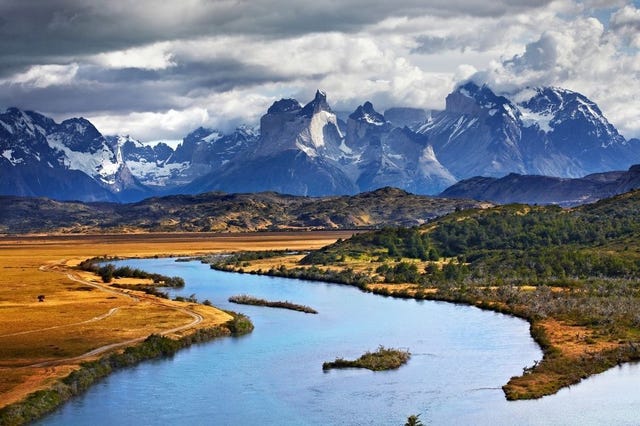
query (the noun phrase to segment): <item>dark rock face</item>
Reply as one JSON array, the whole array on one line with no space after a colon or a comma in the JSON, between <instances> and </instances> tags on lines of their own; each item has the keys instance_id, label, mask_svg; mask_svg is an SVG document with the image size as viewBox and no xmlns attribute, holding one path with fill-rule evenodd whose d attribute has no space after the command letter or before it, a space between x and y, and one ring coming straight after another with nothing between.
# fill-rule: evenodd
<instances>
[{"instance_id":1,"label":"dark rock face","mask_svg":"<svg viewBox=\"0 0 640 426\"><path fill-rule=\"evenodd\" d=\"M541 88L535 90L535 95L519 106L525 114L536 119L529 127L539 132L530 132L525 143L542 147L533 151L534 164L539 172L559 175L558 170L569 169L565 175L571 177L582 176L591 173L627 168L638 159L632 157L638 154L638 144L626 141L606 119L595 103L578 93L558 88ZM554 158L560 163L554 167L552 160Z\"/></svg>"},{"instance_id":2,"label":"dark rock face","mask_svg":"<svg viewBox=\"0 0 640 426\"><path fill-rule=\"evenodd\" d=\"M557 204L565 206L573 206L588 203L640 188L640 166L636 165L625 172L617 171L588 175L582 178L561 178L544 176L511 174L501 178L483 177L475 177L461 181L443 191L440 195L444 197L455 198L484 200L502 204L515 203L542 204Z\"/></svg>"},{"instance_id":3,"label":"dark rock face","mask_svg":"<svg viewBox=\"0 0 640 426\"><path fill-rule=\"evenodd\" d=\"M521 117L516 106L504 97L496 96L488 87L469 82L459 88L447 97L445 111L433 115L431 120L418 130L426 136L440 162L458 179L478 175L501 176L510 172L525 172L524 159L519 146L522 135Z\"/></svg>"},{"instance_id":4,"label":"dark rock face","mask_svg":"<svg viewBox=\"0 0 640 426\"><path fill-rule=\"evenodd\" d=\"M186 188L188 192L195 193L216 190L244 193L250 192L273 191L285 194L316 196L342 194L352 194L358 191L345 174L333 165L321 158L311 157L299 150L287 150L276 154L247 160L240 166L226 168L214 176L208 175L194 181Z\"/></svg>"}]
</instances>

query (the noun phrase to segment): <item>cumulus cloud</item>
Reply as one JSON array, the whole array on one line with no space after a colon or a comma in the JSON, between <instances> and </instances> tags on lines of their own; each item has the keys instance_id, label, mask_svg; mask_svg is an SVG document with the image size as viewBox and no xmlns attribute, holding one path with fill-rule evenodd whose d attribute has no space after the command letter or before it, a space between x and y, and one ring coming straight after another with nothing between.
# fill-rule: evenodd
<instances>
[{"instance_id":1,"label":"cumulus cloud","mask_svg":"<svg viewBox=\"0 0 640 426\"><path fill-rule=\"evenodd\" d=\"M208 111L204 108L189 108L191 109L179 110L171 109L165 112L150 112L134 113L118 115L114 114L93 116L91 120L94 125L104 134L126 134L131 135L146 134L149 140L174 139L179 138L185 134L180 132L185 128L189 128L193 129L203 125L209 121L209 116Z\"/></svg>"},{"instance_id":2,"label":"cumulus cloud","mask_svg":"<svg viewBox=\"0 0 640 426\"><path fill-rule=\"evenodd\" d=\"M612 15L610 28L608 30L599 20L589 17L576 19L552 30L547 30L537 39L527 44L523 52L505 60L495 61L489 69L478 73L472 78L487 83L497 91L505 93L513 93L526 87L545 86L560 86L583 93L599 105L607 117L625 136L632 137L640 134L640 101L636 95L640 90L640 59L627 30L635 24L635 8L625 7Z\"/></svg>"},{"instance_id":3,"label":"cumulus cloud","mask_svg":"<svg viewBox=\"0 0 640 426\"><path fill-rule=\"evenodd\" d=\"M610 23L613 30L622 36L626 38L633 47L640 49L640 10L632 6L628 5L617 11L612 17Z\"/></svg>"}]
</instances>

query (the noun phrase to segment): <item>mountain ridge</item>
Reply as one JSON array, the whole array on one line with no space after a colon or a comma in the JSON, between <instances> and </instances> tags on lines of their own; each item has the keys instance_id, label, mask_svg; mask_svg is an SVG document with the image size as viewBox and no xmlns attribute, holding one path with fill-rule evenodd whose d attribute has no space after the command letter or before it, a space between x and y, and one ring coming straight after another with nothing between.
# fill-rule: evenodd
<instances>
[{"instance_id":1,"label":"mountain ridge","mask_svg":"<svg viewBox=\"0 0 640 426\"><path fill-rule=\"evenodd\" d=\"M42 233L183 232L234 232L309 229L369 229L394 225L413 226L425 223L434 218L456 210L471 208L484 208L493 204L468 200L456 200L417 195L395 188L382 188L375 191L349 196L310 197L286 195L270 192L251 194L232 194L213 192L195 195L183 194L150 198L134 203L85 203L74 201L59 201L43 198L30 198L10 196L0 196L0 233Z\"/></svg>"},{"instance_id":2,"label":"mountain ridge","mask_svg":"<svg viewBox=\"0 0 640 426\"><path fill-rule=\"evenodd\" d=\"M617 171L598 173L585 176L581 178L562 178L534 175L522 175L515 173L499 178L478 176L463 180L448 188L439 195L443 197L484 200L499 204L521 203L532 204L556 204L567 207L591 203L640 188L640 165L634 165L626 171Z\"/></svg>"},{"instance_id":3,"label":"mountain ridge","mask_svg":"<svg viewBox=\"0 0 640 426\"><path fill-rule=\"evenodd\" d=\"M4 183L0 184L0 193L11 195L44 196L63 200L106 201L126 202L140 200L150 196L213 191L238 192L270 191L315 196L354 194L386 186L399 187L416 194L437 194L459 181L475 176L504 177L511 173L572 178L627 168L640 162L640 140L624 138L606 119L596 104L577 92L553 87L526 89L509 96L498 95L487 86L468 81L460 85L446 97L446 110L430 113L414 108L392 108L382 114L367 100L350 114L338 117L329 104L326 93L318 90L312 100L304 105L292 98L275 101L261 118L259 130L243 127L227 133L203 127L191 131L175 149L162 142L151 148L128 136L104 136L85 118L71 118L59 124L41 114L10 108L0 118L0 170Z\"/></svg>"}]
</instances>

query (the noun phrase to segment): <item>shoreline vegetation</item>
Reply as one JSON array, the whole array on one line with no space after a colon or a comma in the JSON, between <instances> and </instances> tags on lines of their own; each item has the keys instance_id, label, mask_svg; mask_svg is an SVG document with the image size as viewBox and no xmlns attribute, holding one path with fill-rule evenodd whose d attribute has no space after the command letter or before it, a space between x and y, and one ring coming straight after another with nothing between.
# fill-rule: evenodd
<instances>
[{"instance_id":1,"label":"shoreline vegetation","mask_svg":"<svg viewBox=\"0 0 640 426\"><path fill-rule=\"evenodd\" d=\"M531 335L543 350L543 358L523 368L522 375L513 377L502 387L507 400L540 398L623 363L640 360L640 224L636 219L640 206L640 190L569 210L554 206L507 205L483 210L469 210L454 213L420 227L406 228L390 227L367 233L360 233L305 255L270 255L262 259L254 253L240 253L221 259L200 259L215 269L237 272L326 281L354 285L365 291L385 296L461 303L522 318L529 322Z\"/></svg>"},{"instance_id":2,"label":"shoreline vegetation","mask_svg":"<svg viewBox=\"0 0 640 426\"><path fill-rule=\"evenodd\" d=\"M262 306L266 307L286 309L311 314L319 314L316 310L308 306L296 304L288 301L270 301L258 298L248 295L238 295L229 297L228 301L232 303L256 306Z\"/></svg>"},{"instance_id":3,"label":"shoreline vegetation","mask_svg":"<svg viewBox=\"0 0 640 426\"><path fill-rule=\"evenodd\" d=\"M346 360L342 358L336 358L336 360L331 362L324 362L322 366L323 371L327 371L331 369L362 368L374 371L385 371L399 368L410 360L411 354L408 350L404 350L392 348L387 348L381 345L373 352L369 351L364 354L355 360Z\"/></svg>"},{"instance_id":4,"label":"shoreline vegetation","mask_svg":"<svg viewBox=\"0 0 640 426\"><path fill-rule=\"evenodd\" d=\"M569 210L552 207L513 205L457 212L421 227L407 228L387 228L363 234L332 234L332 242L318 237L311 243L307 237L259 235L249 236L225 243L169 237L163 246L159 239L149 246L149 236L114 236L119 245L106 242L98 249L89 237L84 245L84 253L95 256L110 250L127 257L156 257L191 256L219 270L343 283L384 296L462 303L522 318L530 323L531 335L543 350L543 358L524 368L522 375L512 378L502 388L508 400L539 398L625 362L640 360L640 245L640 223L635 219L640 208L640 192L636 191L591 205ZM10 254L26 242L45 245L52 237L44 239L20 237L5 245ZM77 256L83 249L75 246L63 252L47 252L46 260ZM75 296L95 293L67 281L63 284ZM32 305L41 308L50 302L49 281L34 288L47 293L46 303ZM33 248L28 248L20 259L33 267ZM26 279L17 274L10 282ZM218 253L235 253L222 256Z\"/></svg>"},{"instance_id":5,"label":"shoreline vegetation","mask_svg":"<svg viewBox=\"0 0 640 426\"><path fill-rule=\"evenodd\" d=\"M81 363L80 368L59 380L47 389L34 392L21 401L4 407L0 409L0 425L22 425L41 418L54 411L68 400L87 391L92 385L115 371L134 366L144 361L163 358L170 358L180 350L195 344L211 341L221 337L233 336L235 337L250 333L253 329L253 325L248 317L238 313L227 311L234 318L223 325L214 327L197 329L192 333L178 339L174 339L156 334L149 335L143 342L136 345L126 347L124 350L106 355L96 360Z\"/></svg>"},{"instance_id":6,"label":"shoreline vegetation","mask_svg":"<svg viewBox=\"0 0 640 426\"><path fill-rule=\"evenodd\" d=\"M322 269L314 265L289 269L282 266L254 271L247 264L242 268L227 265L211 265L212 269L234 272L303 279L308 275L312 277L309 281L323 281L322 274L326 272L330 282L355 286L364 291L387 297L391 297L459 303L524 319L530 323L530 334L543 351L543 359L535 361L533 366L523 367L523 374L511 378L502 388L507 400L534 399L553 394L561 389L578 383L585 378L605 371L622 363L640 360L640 344L625 338L624 330L620 330L611 336L605 331L568 321L563 316L541 317L531 312L531 304L535 307L544 302L540 296L544 294L551 298L558 297L558 289L543 287L539 289L524 287L510 286L506 289L494 286L458 287L451 284L437 287L428 287L405 280L389 283L372 271L356 284L349 280L342 281L335 279L338 266L332 265L334 269ZM581 347L571 352L565 353L563 344L575 345L576 341ZM352 267L345 267L348 276L354 273ZM305 273L304 269L310 269L312 273ZM636 331L631 330L632 337Z\"/></svg>"}]
</instances>

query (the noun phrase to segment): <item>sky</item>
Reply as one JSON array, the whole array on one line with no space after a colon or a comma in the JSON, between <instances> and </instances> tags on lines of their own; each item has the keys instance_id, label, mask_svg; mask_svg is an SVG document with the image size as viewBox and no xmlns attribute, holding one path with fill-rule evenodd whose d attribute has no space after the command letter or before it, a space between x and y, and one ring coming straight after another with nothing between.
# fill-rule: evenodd
<instances>
[{"instance_id":1,"label":"sky","mask_svg":"<svg viewBox=\"0 0 640 426\"><path fill-rule=\"evenodd\" d=\"M12 106L37 111L59 120L81 116L90 120L104 134L127 134L143 141L178 140L200 125L228 131L241 124L255 125L273 102L281 98L296 98L303 104L311 100L317 88L325 91L334 110L351 111L369 99L380 112L397 105L443 110L446 95L468 78L486 84L499 94L512 94L528 86L557 86L577 91L594 101L625 137L640 137L640 0L404 0L382 1L360 0L170 0L0 0L0 110Z\"/></svg>"}]
</instances>

